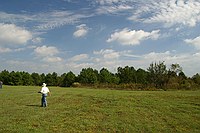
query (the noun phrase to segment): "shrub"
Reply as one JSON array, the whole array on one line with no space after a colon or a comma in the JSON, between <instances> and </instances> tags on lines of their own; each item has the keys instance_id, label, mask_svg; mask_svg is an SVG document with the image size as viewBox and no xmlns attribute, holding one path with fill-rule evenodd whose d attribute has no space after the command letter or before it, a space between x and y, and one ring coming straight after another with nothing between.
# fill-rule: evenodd
<instances>
[{"instance_id":1,"label":"shrub","mask_svg":"<svg viewBox=\"0 0 200 133\"><path fill-rule=\"evenodd\" d=\"M80 87L82 85L78 82L74 82L72 85L72 87Z\"/></svg>"}]
</instances>

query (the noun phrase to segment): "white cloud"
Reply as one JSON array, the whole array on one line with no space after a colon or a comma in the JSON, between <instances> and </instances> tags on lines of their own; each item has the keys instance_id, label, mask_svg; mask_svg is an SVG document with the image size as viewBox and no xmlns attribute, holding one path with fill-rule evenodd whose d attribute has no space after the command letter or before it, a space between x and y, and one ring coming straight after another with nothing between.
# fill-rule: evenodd
<instances>
[{"instance_id":1,"label":"white cloud","mask_svg":"<svg viewBox=\"0 0 200 133\"><path fill-rule=\"evenodd\" d=\"M106 14L111 13L111 14L119 12L121 12L132 9L132 7L128 5L115 5L109 6L111 5L107 6L102 6L96 10L97 12L97 14Z\"/></svg>"},{"instance_id":2,"label":"white cloud","mask_svg":"<svg viewBox=\"0 0 200 133\"><path fill-rule=\"evenodd\" d=\"M63 59L59 57L55 56L60 53L58 49L56 47L43 45L43 46L35 48L34 51L35 54L38 59L41 59L41 61L49 63L54 63L63 61Z\"/></svg>"},{"instance_id":3,"label":"white cloud","mask_svg":"<svg viewBox=\"0 0 200 133\"><path fill-rule=\"evenodd\" d=\"M39 30L47 30L52 29L68 24L74 24L80 21L80 19L86 18L91 16L90 15L82 14L76 14L72 12L68 11L55 11L51 12L38 14L39 15L35 16L36 17L36 21L40 23L38 24L40 25L36 26Z\"/></svg>"},{"instance_id":4,"label":"white cloud","mask_svg":"<svg viewBox=\"0 0 200 133\"><path fill-rule=\"evenodd\" d=\"M76 26L76 29L78 30L75 31L73 35L74 35L74 37L78 38L83 37L87 35L89 28L85 25L87 24L82 24L78 26Z\"/></svg>"},{"instance_id":5,"label":"white cloud","mask_svg":"<svg viewBox=\"0 0 200 133\"><path fill-rule=\"evenodd\" d=\"M194 45L197 49L200 49L200 36L197 37L193 39L186 39L185 41L186 43Z\"/></svg>"},{"instance_id":6,"label":"white cloud","mask_svg":"<svg viewBox=\"0 0 200 133\"><path fill-rule=\"evenodd\" d=\"M13 51L18 52L25 51L27 49L25 48L16 48L18 49L14 49Z\"/></svg>"},{"instance_id":7,"label":"white cloud","mask_svg":"<svg viewBox=\"0 0 200 133\"><path fill-rule=\"evenodd\" d=\"M115 51L111 49L101 49L100 51L96 51L92 52L96 55L99 55L103 57L105 59L117 59L120 55L120 53Z\"/></svg>"},{"instance_id":8,"label":"white cloud","mask_svg":"<svg viewBox=\"0 0 200 133\"><path fill-rule=\"evenodd\" d=\"M13 46L18 45L25 45L31 38L32 40L32 36L31 32L28 31L23 28L17 26L13 24L6 24L0 23L0 45L9 45Z\"/></svg>"},{"instance_id":9,"label":"white cloud","mask_svg":"<svg viewBox=\"0 0 200 133\"><path fill-rule=\"evenodd\" d=\"M151 52L147 54L143 55L143 59L146 60L148 60L152 62L153 61L169 61L173 58L175 58L171 55L173 54L169 51L164 52L163 53L161 52L159 53L155 52Z\"/></svg>"},{"instance_id":10,"label":"white cloud","mask_svg":"<svg viewBox=\"0 0 200 133\"><path fill-rule=\"evenodd\" d=\"M90 17L90 15L74 13L70 11L62 11L56 10L54 11L42 13L38 13L33 15L25 14L11 14L4 12L0 12L0 23L15 23L22 24L31 22L34 31L41 31L53 29L64 25L70 24L74 24L78 22L82 19L85 18Z\"/></svg>"},{"instance_id":11,"label":"white cloud","mask_svg":"<svg viewBox=\"0 0 200 133\"><path fill-rule=\"evenodd\" d=\"M141 44L139 43L143 40L151 39L156 40L160 36L159 34L159 30L157 30L150 32L146 32L142 30L137 31L133 30L130 30L126 28L120 31L116 31L115 33L111 34L110 38L106 41L108 42L112 42L115 41L120 43L124 45L136 45Z\"/></svg>"},{"instance_id":12,"label":"white cloud","mask_svg":"<svg viewBox=\"0 0 200 133\"><path fill-rule=\"evenodd\" d=\"M1 12L0 10L0 22L7 23L16 23L23 22L32 21L35 19L32 17L27 15L17 14L12 14L4 12Z\"/></svg>"},{"instance_id":13,"label":"white cloud","mask_svg":"<svg viewBox=\"0 0 200 133\"><path fill-rule=\"evenodd\" d=\"M0 53L6 53L17 52L21 52L26 50L28 50L26 49L30 47L25 48L27 47L18 48L14 48L14 49L4 47L0 47Z\"/></svg>"},{"instance_id":14,"label":"white cloud","mask_svg":"<svg viewBox=\"0 0 200 133\"><path fill-rule=\"evenodd\" d=\"M80 54L78 55L77 55L71 58L70 60L73 61L82 61L88 59L89 56L86 54Z\"/></svg>"},{"instance_id":15,"label":"white cloud","mask_svg":"<svg viewBox=\"0 0 200 133\"><path fill-rule=\"evenodd\" d=\"M77 73L81 71L82 67L83 68L91 67L95 64L91 63L78 63L70 62L66 64L67 67L72 68L72 70L77 72Z\"/></svg>"},{"instance_id":16,"label":"white cloud","mask_svg":"<svg viewBox=\"0 0 200 133\"><path fill-rule=\"evenodd\" d=\"M112 4L123 3L131 1L134 1L132 0L96 0L96 3L99 3L101 5L108 5Z\"/></svg>"},{"instance_id":17,"label":"white cloud","mask_svg":"<svg viewBox=\"0 0 200 133\"><path fill-rule=\"evenodd\" d=\"M0 53L6 53L11 52L13 51L9 48L0 47Z\"/></svg>"},{"instance_id":18,"label":"white cloud","mask_svg":"<svg viewBox=\"0 0 200 133\"><path fill-rule=\"evenodd\" d=\"M35 54L38 56L44 56L42 57L49 56L53 56L59 53L59 51L56 47L50 46L49 47L45 45L44 46L38 47L34 50Z\"/></svg>"},{"instance_id":19,"label":"white cloud","mask_svg":"<svg viewBox=\"0 0 200 133\"><path fill-rule=\"evenodd\" d=\"M62 58L53 56L54 57L46 57L42 59L44 62L52 63L57 62L63 61L62 60Z\"/></svg>"},{"instance_id":20,"label":"white cloud","mask_svg":"<svg viewBox=\"0 0 200 133\"><path fill-rule=\"evenodd\" d=\"M71 12L65 11L52 11L54 12L50 12L37 14L38 15L34 17L36 17L36 21L40 23L36 27L41 30L46 30L53 29L60 26L67 24L75 23L73 22L76 21L76 18L73 17ZM70 17L71 15L71 19Z\"/></svg>"},{"instance_id":21,"label":"white cloud","mask_svg":"<svg viewBox=\"0 0 200 133\"><path fill-rule=\"evenodd\" d=\"M98 51L93 51L94 57L95 58L91 58L94 60L92 60L94 63L92 67L98 70L99 70L103 67L113 71L114 70L119 66L119 64L121 53L112 49L102 49Z\"/></svg>"},{"instance_id":22,"label":"white cloud","mask_svg":"<svg viewBox=\"0 0 200 133\"><path fill-rule=\"evenodd\" d=\"M38 44L36 43L41 43L44 39L40 37L35 37L37 38L33 38L32 41L32 42Z\"/></svg>"},{"instance_id":23,"label":"white cloud","mask_svg":"<svg viewBox=\"0 0 200 133\"><path fill-rule=\"evenodd\" d=\"M187 26L194 27L199 21L200 23L200 1L191 0L187 1L183 0L170 0L168 1L159 1L161 2L154 1L148 4L145 4L145 6L138 9L133 16L129 17L130 20L137 20L142 21L145 23L162 23L167 26L171 26L177 24L182 24ZM143 16L148 16L150 17L143 18Z\"/></svg>"},{"instance_id":24,"label":"white cloud","mask_svg":"<svg viewBox=\"0 0 200 133\"><path fill-rule=\"evenodd\" d=\"M96 13L99 14L117 14L121 12L128 11L134 8L134 7L131 3L135 1L132 0L97 0L94 2L95 1L91 1L99 6L98 7L96 10Z\"/></svg>"}]
</instances>

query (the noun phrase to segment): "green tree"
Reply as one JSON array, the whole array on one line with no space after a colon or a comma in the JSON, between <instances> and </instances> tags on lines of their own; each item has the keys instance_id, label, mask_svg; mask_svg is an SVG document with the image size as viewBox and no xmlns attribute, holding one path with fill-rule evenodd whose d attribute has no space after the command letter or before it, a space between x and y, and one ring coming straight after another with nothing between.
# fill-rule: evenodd
<instances>
[{"instance_id":1,"label":"green tree","mask_svg":"<svg viewBox=\"0 0 200 133\"><path fill-rule=\"evenodd\" d=\"M200 75L198 73L196 74L192 77L192 79L194 82L195 83L199 85L200 85Z\"/></svg>"},{"instance_id":2,"label":"green tree","mask_svg":"<svg viewBox=\"0 0 200 133\"><path fill-rule=\"evenodd\" d=\"M79 76L78 77L80 83L87 84L94 84L98 82L98 71L91 68L83 68L82 71L81 71Z\"/></svg>"},{"instance_id":3,"label":"green tree","mask_svg":"<svg viewBox=\"0 0 200 133\"><path fill-rule=\"evenodd\" d=\"M0 81L4 82L3 83L3 84L8 85L9 85L10 81L11 80L9 71L5 70L3 70L0 74Z\"/></svg>"},{"instance_id":4,"label":"green tree","mask_svg":"<svg viewBox=\"0 0 200 133\"><path fill-rule=\"evenodd\" d=\"M73 72L69 71L71 72L68 72L65 76L64 80L65 86L69 87L75 82L76 76Z\"/></svg>"},{"instance_id":5,"label":"green tree","mask_svg":"<svg viewBox=\"0 0 200 133\"><path fill-rule=\"evenodd\" d=\"M151 63L149 68L147 69L149 73L148 78L149 79L149 83L153 83L154 84L156 88L163 88L166 83L168 82L168 78L167 73L168 72L166 68L166 64L165 66L164 62L155 63L157 62L153 63Z\"/></svg>"},{"instance_id":6,"label":"green tree","mask_svg":"<svg viewBox=\"0 0 200 133\"><path fill-rule=\"evenodd\" d=\"M147 82L148 75L148 72L147 72L144 70L140 68L136 71L136 83L143 84L147 84L148 80Z\"/></svg>"},{"instance_id":7,"label":"green tree","mask_svg":"<svg viewBox=\"0 0 200 133\"><path fill-rule=\"evenodd\" d=\"M179 78L183 79L187 79L187 78L184 72L180 72L178 76L179 76Z\"/></svg>"},{"instance_id":8,"label":"green tree","mask_svg":"<svg viewBox=\"0 0 200 133\"><path fill-rule=\"evenodd\" d=\"M131 67L127 66L123 68L122 67L118 67L118 71L117 74L120 79L120 83L136 83L136 71L134 67Z\"/></svg>"},{"instance_id":9,"label":"green tree","mask_svg":"<svg viewBox=\"0 0 200 133\"><path fill-rule=\"evenodd\" d=\"M182 67L180 67L180 65L176 63L177 64L172 64L170 70L170 71L176 73L174 74L179 75L180 72L182 72Z\"/></svg>"},{"instance_id":10,"label":"green tree","mask_svg":"<svg viewBox=\"0 0 200 133\"><path fill-rule=\"evenodd\" d=\"M58 74L55 72L54 71L51 75L52 79L52 86L58 86Z\"/></svg>"},{"instance_id":11,"label":"green tree","mask_svg":"<svg viewBox=\"0 0 200 133\"><path fill-rule=\"evenodd\" d=\"M112 73L107 70L106 68L102 68L100 71L99 76L99 82L102 83L111 83L118 84L119 80L117 77L118 76L116 76Z\"/></svg>"},{"instance_id":12,"label":"green tree","mask_svg":"<svg viewBox=\"0 0 200 133\"><path fill-rule=\"evenodd\" d=\"M42 85L43 82L46 82L46 76L43 72L40 76L41 77L41 81L39 85Z\"/></svg>"},{"instance_id":13,"label":"green tree","mask_svg":"<svg viewBox=\"0 0 200 133\"><path fill-rule=\"evenodd\" d=\"M65 79L66 73L64 73L60 76L59 81L59 86L61 87L65 87L66 86Z\"/></svg>"},{"instance_id":14,"label":"green tree","mask_svg":"<svg viewBox=\"0 0 200 133\"><path fill-rule=\"evenodd\" d=\"M22 85L28 86L29 85L33 85L33 80L31 76L28 72L21 72L22 78L22 83L23 81Z\"/></svg>"},{"instance_id":15,"label":"green tree","mask_svg":"<svg viewBox=\"0 0 200 133\"><path fill-rule=\"evenodd\" d=\"M12 85L23 85L23 83L22 76L20 72L16 72L12 71L10 74L11 80L9 84Z\"/></svg>"},{"instance_id":16,"label":"green tree","mask_svg":"<svg viewBox=\"0 0 200 133\"><path fill-rule=\"evenodd\" d=\"M53 86L54 84L53 77L51 73L48 73L45 77L45 83L49 86Z\"/></svg>"},{"instance_id":17,"label":"green tree","mask_svg":"<svg viewBox=\"0 0 200 133\"><path fill-rule=\"evenodd\" d=\"M32 80L33 78L33 84L37 86L41 85L41 78L39 74L34 72L34 73L31 74Z\"/></svg>"}]
</instances>

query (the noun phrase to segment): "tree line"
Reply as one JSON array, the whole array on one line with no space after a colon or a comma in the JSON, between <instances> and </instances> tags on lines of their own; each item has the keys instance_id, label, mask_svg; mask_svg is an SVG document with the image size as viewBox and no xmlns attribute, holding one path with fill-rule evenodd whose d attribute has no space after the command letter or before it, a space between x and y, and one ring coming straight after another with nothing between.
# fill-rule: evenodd
<instances>
[{"instance_id":1,"label":"tree line","mask_svg":"<svg viewBox=\"0 0 200 133\"><path fill-rule=\"evenodd\" d=\"M162 89L166 90L171 89L200 89L200 76L198 73L191 77L187 77L182 70L179 64L172 64L168 70L164 62L154 62L156 63L151 63L149 67L145 70L140 68L136 70L133 66L118 67L116 73L112 73L107 68L103 68L99 71L95 69L91 68L83 68L77 76L71 71L70 71L59 76L56 72L45 74L33 73L14 71L10 72L6 70L0 71L0 80L6 85L12 85L19 86L17 85L30 86L28 85L40 86L44 82L49 86L54 86L69 87L71 86L76 87L78 86L104 88L120 89L139 90L151 90Z\"/></svg>"}]
</instances>

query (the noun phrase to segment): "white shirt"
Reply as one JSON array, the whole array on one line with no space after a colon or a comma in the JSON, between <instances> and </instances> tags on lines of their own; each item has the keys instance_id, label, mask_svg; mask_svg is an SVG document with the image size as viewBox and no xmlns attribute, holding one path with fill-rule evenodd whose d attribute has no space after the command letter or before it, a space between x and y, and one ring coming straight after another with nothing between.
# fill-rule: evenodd
<instances>
[{"instance_id":1,"label":"white shirt","mask_svg":"<svg viewBox=\"0 0 200 133\"><path fill-rule=\"evenodd\" d=\"M48 94L46 93L50 92L48 88L46 87L42 87L41 92L43 94Z\"/></svg>"}]
</instances>

